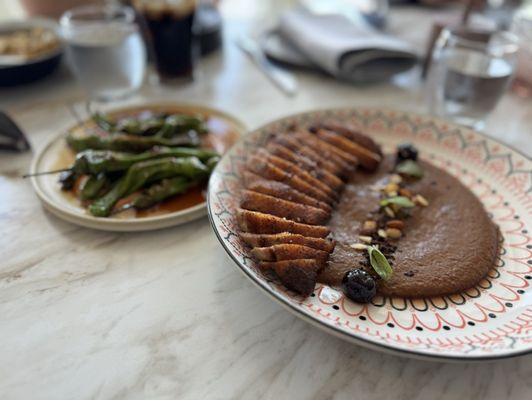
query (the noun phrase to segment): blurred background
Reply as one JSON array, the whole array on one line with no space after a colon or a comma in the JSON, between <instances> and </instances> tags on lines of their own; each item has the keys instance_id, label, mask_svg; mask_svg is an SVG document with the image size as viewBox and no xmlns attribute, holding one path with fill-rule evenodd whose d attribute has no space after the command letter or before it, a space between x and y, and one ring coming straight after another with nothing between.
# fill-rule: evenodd
<instances>
[{"instance_id":1,"label":"blurred background","mask_svg":"<svg viewBox=\"0 0 532 400\"><path fill-rule=\"evenodd\" d=\"M444 398L530 398L531 359L523 358L482 365L432 364L381 355L350 346L302 323L245 285L231 268L206 219L177 228L144 233L105 233L64 223L41 209L30 180L20 179L43 154L73 126L100 113L140 105L147 109L161 103L192 104L213 109L242 122L243 133L291 114L331 108L376 108L375 116L385 109L432 115L477 129L521 152L514 163L503 145L482 139L471 146L474 164L485 148L496 183L508 162L515 174L489 194L488 185L463 168L467 163L453 162L453 174L460 174L490 201L522 196L532 149L532 0L134 0L130 1L64 0L0 0L0 223L2 227L3 275L0 297L1 352L4 362L0 374L0 398L100 398L135 397L135 391L145 390L145 397L202 398L271 397L332 397L337 389L350 399L355 392L373 398ZM524 202L508 203L517 219L510 233L519 238L527 235L529 216ZM444 134L438 163L456 158L453 137L448 148ZM48 175L53 199L61 198L55 175ZM415 123L411 127L422 136L426 122ZM442 131L455 132L451 125L442 122ZM50 156L50 169L64 168L53 163ZM405 121L427 121L415 116Z\"/></svg>"},{"instance_id":2,"label":"blurred background","mask_svg":"<svg viewBox=\"0 0 532 400\"><path fill-rule=\"evenodd\" d=\"M237 109L252 96L263 102L280 96L279 105L290 105L272 111L271 118L284 111L343 105L381 105L437 115L484 131L493 111L506 107L527 118L532 85L532 2L528 0L297 0L244 1L240 0L126 0L122 1L74 0L0 0L0 107L5 109L47 101L86 100L106 103L169 97L175 100L190 100ZM250 94L256 80L260 80L261 96ZM328 92L326 103L318 102L315 92Z\"/></svg>"}]
</instances>

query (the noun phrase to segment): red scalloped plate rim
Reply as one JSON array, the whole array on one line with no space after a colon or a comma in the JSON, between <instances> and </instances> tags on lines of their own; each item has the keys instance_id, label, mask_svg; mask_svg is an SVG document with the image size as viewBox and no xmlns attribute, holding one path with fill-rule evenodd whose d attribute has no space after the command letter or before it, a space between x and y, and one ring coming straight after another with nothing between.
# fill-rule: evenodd
<instances>
[{"instance_id":1,"label":"red scalloped plate rim","mask_svg":"<svg viewBox=\"0 0 532 400\"><path fill-rule=\"evenodd\" d=\"M438 126L445 127L458 132L463 141L462 132L481 138L488 144L490 142L519 155L529 162L531 158L517 150L486 135L447 122L439 119L412 113L387 109L371 108L333 108L335 109L310 111L284 117L264 125L244 136L223 158L211 177L207 200L209 218L218 239L226 251L244 274L276 300L303 319L337 336L370 348L407 356L437 360L464 361L470 361L491 360L512 357L532 353L532 339L525 347L483 354L440 353L432 349L412 348L407 348L384 342L382 337L364 335L354 330L342 329L338 327L339 318L329 319L330 314L320 314L321 310L312 309L312 302L305 304L305 300L300 301L285 290L268 281L264 277L253 274L249 266L244 265L243 261L237 257L218 228L217 222L221 221L213 210L215 201L213 192L215 180L222 176L221 167L243 146L245 142L261 136L270 126L317 115L330 114L352 116L356 113L362 115L389 118L402 117L416 124L432 124L434 129ZM528 302L524 306L525 313L529 313L532 321L532 309ZM525 330L528 334L530 323L527 319ZM322 285L318 285L316 292L321 290Z\"/></svg>"}]
</instances>

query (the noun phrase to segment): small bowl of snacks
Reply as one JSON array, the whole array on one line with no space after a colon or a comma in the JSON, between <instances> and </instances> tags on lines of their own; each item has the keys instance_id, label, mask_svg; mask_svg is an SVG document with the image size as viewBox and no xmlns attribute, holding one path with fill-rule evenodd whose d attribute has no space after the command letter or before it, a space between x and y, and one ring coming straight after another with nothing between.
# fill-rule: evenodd
<instances>
[{"instance_id":1,"label":"small bowl of snacks","mask_svg":"<svg viewBox=\"0 0 532 400\"><path fill-rule=\"evenodd\" d=\"M58 31L57 24L52 20L38 18L30 20L6 22L0 25L0 86L13 86L31 82L47 76L55 70L59 64L63 52L63 48Z\"/></svg>"}]
</instances>

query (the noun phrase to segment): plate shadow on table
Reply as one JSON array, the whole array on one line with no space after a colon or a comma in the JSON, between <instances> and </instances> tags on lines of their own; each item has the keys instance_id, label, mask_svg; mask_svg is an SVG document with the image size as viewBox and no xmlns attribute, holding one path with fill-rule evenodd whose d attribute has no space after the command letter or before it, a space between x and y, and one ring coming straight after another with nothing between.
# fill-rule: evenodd
<instances>
[{"instance_id":1,"label":"plate shadow on table","mask_svg":"<svg viewBox=\"0 0 532 400\"><path fill-rule=\"evenodd\" d=\"M271 379L275 382L268 387L266 397L278 395L304 396L307 387L311 398L349 398L354 393L370 399L386 398L390 393L390 386L394 387L399 399L410 399L431 397L428 387L439 392L439 398L478 398L489 399L526 397L526 371L532 371L532 357L520 357L504 360L463 363L419 360L392 355L370 350L335 337L299 319L263 294L259 294L256 287L236 270L224 285L241 288L241 304L233 304L220 300L220 305L227 308L222 312L229 317L237 314L234 308L243 307L242 312L251 317L243 325L228 321L226 334L231 335L236 353L249 351L251 345L258 348L252 351L257 357L246 357L247 366L256 379ZM493 376L502 376L504 384L493 388ZM508 370L521 371L520 378L509 375ZM229 268L235 268L227 256L223 266ZM514 386L515 379L523 379L518 388ZM290 376L290 381L286 382L285 376ZM225 296L223 289L218 296ZM220 257L224 251L220 249Z\"/></svg>"}]
</instances>

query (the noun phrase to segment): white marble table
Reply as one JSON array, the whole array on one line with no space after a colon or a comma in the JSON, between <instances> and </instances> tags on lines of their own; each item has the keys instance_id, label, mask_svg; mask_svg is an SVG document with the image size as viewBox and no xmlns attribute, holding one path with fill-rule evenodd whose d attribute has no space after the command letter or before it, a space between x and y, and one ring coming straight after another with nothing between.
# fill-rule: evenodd
<instances>
[{"instance_id":1,"label":"white marble table","mask_svg":"<svg viewBox=\"0 0 532 400\"><path fill-rule=\"evenodd\" d=\"M256 289L232 264L217 241L206 218L183 226L154 232L130 234L105 233L78 227L59 220L43 210L29 184L18 176L27 169L32 155L0 155L0 398L5 399L176 399L290 398L295 399L523 399L532 398L532 356L480 364L445 364L401 358L363 349L328 335L295 317ZM230 42L240 29L247 29L264 16L272 16L271 8L244 9L249 2L227 1L224 9L233 18L227 33L227 46L223 54L212 56L202 64L202 78L188 87L160 90L147 87L131 101L159 99L200 102L230 111L252 127L286 114L321 107L375 105L425 112L418 87L406 78L402 86L387 84L368 87L354 87L312 74L299 74L301 91L293 100L279 94ZM64 71L47 81L21 89L0 91L0 107L10 109L36 148L73 121L64 104L81 99L81 93ZM530 136L532 105L508 94L489 120L488 133L532 155ZM426 19L418 13L406 14L426 25Z\"/></svg>"}]
</instances>

